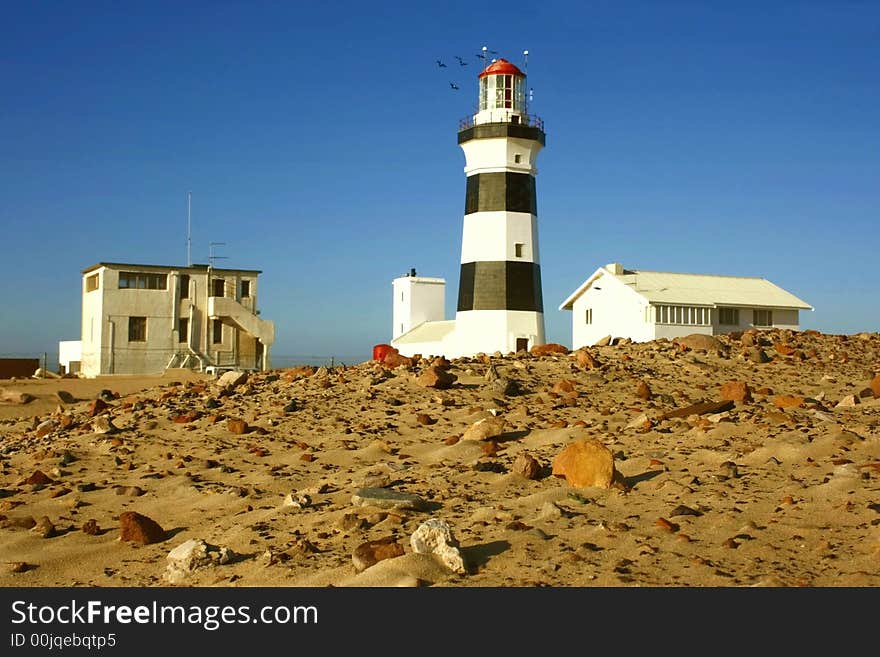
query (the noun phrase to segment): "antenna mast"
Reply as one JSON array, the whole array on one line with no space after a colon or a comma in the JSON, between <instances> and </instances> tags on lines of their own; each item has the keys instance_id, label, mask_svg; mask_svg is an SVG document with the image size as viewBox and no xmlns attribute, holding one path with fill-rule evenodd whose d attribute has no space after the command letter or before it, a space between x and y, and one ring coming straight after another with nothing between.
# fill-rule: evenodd
<instances>
[{"instance_id":1,"label":"antenna mast","mask_svg":"<svg viewBox=\"0 0 880 657\"><path fill-rule=\"evenodd\" d=\"M190 267L192 263L191 260L191 191L187 191L187 267Z\"/></svg>"}]
</instances>

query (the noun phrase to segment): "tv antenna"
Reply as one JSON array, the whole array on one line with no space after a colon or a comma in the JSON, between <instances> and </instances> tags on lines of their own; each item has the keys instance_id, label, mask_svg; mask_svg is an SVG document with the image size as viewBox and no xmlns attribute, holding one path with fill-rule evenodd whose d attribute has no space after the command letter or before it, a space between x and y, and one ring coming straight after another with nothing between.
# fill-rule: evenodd
<instances>
[{"instance_id":1,"label":"tv antenna","mask_svg":"<svg viewBox=\"0 0 880 657\"><path fill-rule=\"evenodd\" d=\"M208 259L209 259L210 267L214 269L215 260L220 259L227 259L227 256L219 256L214 254L214 246L224 246L227 244L224 242L210 242L210 253Z\"/></svg>"},{"instance_id":2,"label":"tv antenna","mask_svg":"<svg viewBox=\"0 0 880 657\"><path fill-rule=\"evenodd\" d=\"M187 195L187 238L186 242L187 246L187 267L190 267L192 263L191 256L191 198L192 192L188 190Z\"/></svg>"}]
</instances>

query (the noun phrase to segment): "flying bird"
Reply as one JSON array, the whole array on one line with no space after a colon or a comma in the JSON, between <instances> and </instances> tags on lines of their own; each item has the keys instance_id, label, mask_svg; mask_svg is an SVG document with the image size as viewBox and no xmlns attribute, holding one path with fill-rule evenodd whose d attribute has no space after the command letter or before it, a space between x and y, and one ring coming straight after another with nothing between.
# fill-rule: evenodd
<instances>
[{"instance_id":1,"label":"flying bird","mask_svg":"<svg viewBox=\"0 0 880 657\"><path fill-rule=\"evenodd\" d=\"M436 62L439 68L443 68L447 65L440 60L436 60Z\"/></svg>"},{"instance_id":2,"label":"flying bird","mask_svg":"<svg viewBox=\"0 0 880 657\"><path fill-rule=\"evenodd\" d=\"M466 66L467 64L463 59L463 58L459 56L455 56L461 66Z\"/></svg>"},{"instance_id":3,"label":"flying bird","mask_svg":"<svg viewBox=\"0 0 880 657\"><path fill-rule=\"evenodd\" d=\"M452 82L450 82L450 86L452 90L458 90L459 88L459 86Z\"/></svg>"}]
</instances>

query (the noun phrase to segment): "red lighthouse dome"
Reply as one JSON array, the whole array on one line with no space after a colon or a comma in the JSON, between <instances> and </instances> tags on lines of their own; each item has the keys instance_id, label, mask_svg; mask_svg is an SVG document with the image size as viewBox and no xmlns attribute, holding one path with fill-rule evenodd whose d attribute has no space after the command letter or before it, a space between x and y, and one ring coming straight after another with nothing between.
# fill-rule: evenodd
<instances>
[{"instance_id":1,"label":"red lighthouse dome","mask_svg":"<svg viewBox=\"0 0 880 657\"><path fill-rule=\"evenodd\" d=\"M480 78L491 75L513 75L524 78L525 74L516 66L510 62L502 58L501 57L487 66L479 75Z\"/></svg>"}]
</instances>

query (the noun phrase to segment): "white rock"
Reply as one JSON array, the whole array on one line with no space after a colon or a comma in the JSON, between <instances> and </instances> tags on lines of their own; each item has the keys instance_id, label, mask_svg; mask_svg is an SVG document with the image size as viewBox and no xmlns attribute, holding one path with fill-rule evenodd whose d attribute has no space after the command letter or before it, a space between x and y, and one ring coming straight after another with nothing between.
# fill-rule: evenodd
<instances>
[{"instance_id":1,"label":"white rock","mask_svg":"<svg viewBox=\"0 0 880 657\"><path fill-rule=\"evenodd\" d=\"M233 388L247 381L248 375L246 371L228 371L220 376L216 383L220 388Z\"/></svg>"},{"instance_id":2,"label":"white rock","mask_svg":"<svg viewBox=\"0 0 880 657\"><path fill-rule=\"evenodd\" d=\"M189 539L172 550L166 557L168 562L164 576L169 583L176 584L181 583L189 573L199 568L219 564L229 563L235 555L229 548L211 545L200 539Z\"/></svg>"},{"instance_id":3,"label":"white rock","mask_svg":"<svg viewBox=\"0 0 880 657\"><path fill-rule=\"evenodd\" d=\"M445 520L432 518L421 524L412 535L410 541L413 551L418 554L436 554L444 564L453 572L465 574L467 571L459 549L459 545L453 534L450 526Z\"/></svg>"}]
</instances>

